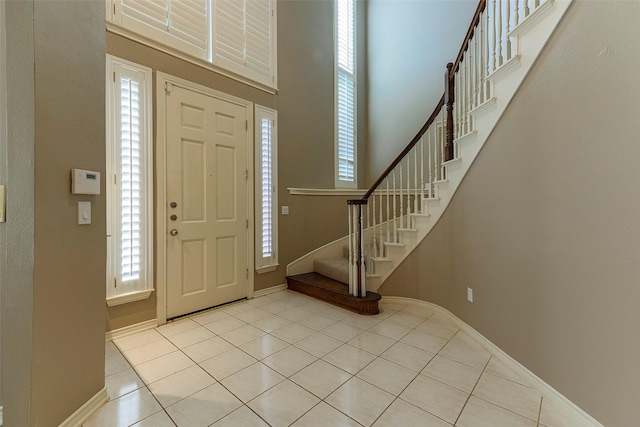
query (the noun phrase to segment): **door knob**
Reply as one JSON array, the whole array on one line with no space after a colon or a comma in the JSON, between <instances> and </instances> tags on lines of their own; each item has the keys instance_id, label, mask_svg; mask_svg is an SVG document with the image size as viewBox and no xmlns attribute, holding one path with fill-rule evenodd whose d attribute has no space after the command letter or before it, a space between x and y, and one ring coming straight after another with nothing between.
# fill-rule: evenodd
<instances>
[{"instance_id":1,"label":"door knob","mask_svg":"<svg viewBox=\"0 0 640 427\"><path fill-rule=\"evenodd\" d=\"M170 205L171 208L175 208L177 207L177 203L175 202L171 202Z\"/></svg>"},{"instance_id":2,"label":"door knob","mask_svg":"<svg viewBox=\"0 0 640 427\"><path fill-rule=\"evenodd\" d=\"M176 236L178 234L178 230L177 229L174 229L170 230L170 233L172 236Z\"/></svg>"}]
</instances>

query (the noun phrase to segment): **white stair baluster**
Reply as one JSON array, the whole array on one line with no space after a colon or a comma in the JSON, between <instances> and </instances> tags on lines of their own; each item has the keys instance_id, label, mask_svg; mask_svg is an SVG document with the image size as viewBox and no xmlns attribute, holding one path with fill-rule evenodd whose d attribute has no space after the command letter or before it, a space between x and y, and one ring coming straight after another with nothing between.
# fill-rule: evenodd
<instances>
[{"instance_id":1,"label":"white stair baluster","mask_svg":"<svg viewBox=\"0 0 640 427\"><path fill-rule=\"evenodd\" d=\"M478 83L479 77L479 67L478 42L478 28L477 26L472 39L473 71L473 76L472 74L473 82L473 109L479 105L479 87Z\"/></svg>"},{"instance_id":2,"label":"white stair baluster","mask_svg":"<svg viewBox=\"0 0 640 427\"><path fill-rule=\"evenodd\" d=\"M396 172L394 169L393 174L393 242L396 243L397 241L397 207L396 186Z\"/></svg>"},{"instance_id":3,"label":"white stair baluster","mask_svg":"<svg viewBox=\"0 0 640 427\"><path fill-rule=\"evenodd\" d=\"M490 80L487 78L489 74L490 51L489 26L489 12L488 7L485 11L485 37L484 41L485 61L485 72L484 76L485 80L485 102L491 98L491 93Z\"/></svg>"},{"instance_id":4,"label":"white stair baluster","mask_svg":"<svg viewBox=\"0 0 640 427\"><path fill-rule=\"evenodd\" d=\"M409 215L411 212L411 175L409 167L410 163L409 162L409 155L407 155L407 213L406 224L407 228L411 228L411 224L409 224Z\"/></svg>"},{"instance_id":5,"label":"white stair baluster","mask_svg":"<svg viewBox=\"0 0 640 427\"><path fill-rule=\"evenodd\" d=\"M390 193L389 176L387 176L386 181L386 215L386 241L389 242L391 241L390 218L391 218L390 213Z\"/></svg>"},{"instance_id":6,"label":"white stair baluster","mask_svg":"<svg viewBox=\"0 0 640 427\"><path fill-rule=\"evenodd\" d=\"M495 24L498 32L497 36L498 44L497 48L498 56L498 62L497 67L499 68L503 63L503 50L502 27L502 0L497 0L497 14L496 16L497 20Z\"/></svg>"},{"instance_id":7,"label":"white stair baluster","mask_svg":"<svg viewBox=\"0 0 640 427\"><path fill-rule=\"evenodd\" d=\"M433 177L434 171L433 165L432 144L433 146L432 137L432 129L435 126L431 126L428 132L429 139L428 144L428 166L429 194L428 198L431 198L433 193L434 185L434 181Z\"/></svg>"},{"instance_id":8,"label":"white stair baluster","mask_svg":"<svg viewBox=\"0 0 640 427\"><path fill-rule=\"evenodd\" d=\"M481 105L484 101L485 94L484 91L484 73L485 69L484 38L484 11L479 18L478 27L479 31L478 38L479 64L478 82L479 90L478 105Z\"/></svg>"},{"instance_id":9,"label":"white stair baluster","mask_svg":"<svg viewBox=\"0 0 640 427\"><path fill-rule=\"evenodd\" d=\"M505 4L505 9L506 17L505 15L506 28L505 32L506 48L506 60L511 59L511 40L509 35L510 29L510 20L511 4L509 0Z\"/></svg>"}]
</instances>

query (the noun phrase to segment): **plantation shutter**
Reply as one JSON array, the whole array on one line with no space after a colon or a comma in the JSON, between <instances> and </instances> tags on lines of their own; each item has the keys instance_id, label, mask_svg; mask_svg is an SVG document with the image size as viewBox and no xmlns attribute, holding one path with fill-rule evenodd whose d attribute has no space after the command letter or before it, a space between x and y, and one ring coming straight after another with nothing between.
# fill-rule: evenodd
<instances>
[{"instance_id":1,"label":"plantation shutter","mask_svg":"<svg viewBox=\"0 0 640 427\"><path fill-rule=\"evenodd\" d=\"M142 230L141 215L143 208L141 195L143 166L141 156L143 148L141 144L140 131L140 104L139 83L131 78L120 77L120 149L116 157L118 165L117 184L119 198L117 202L119 219L118 248L120 262L117 267L117 273L121 283L137 282L140 278L141 268L142 242Z\"/></svg>"},{"instance_id":2,"label":"plantation shutter","mask_svg":"<svg viewBox=\"0 0 640 427\"><path fill-rule=\"evenodd\" d=\"M208 61L209 41L209 0L118 0L120 7L116 7L115 22L136 33L163 44L177 49Z\"/></svg>"},{"instance_id":3,"label":"plantation shutter","mask_svg":"<svg viewBox=\"0 0 640 427\"><path fill-rule=\"evenodd\" d=\"M256 225L256 268L260 268L277 265L277 155L276 112L264 107L256 106L256 187L257 191L256 198Z\"/></svg>"},{"instance_id":4,"label":"plantation shutter","mask_svg":"<svg viewBox=\"0 0 640 427\"><path fill-rule=\"evenodd\" d=\"M338 185L356 186L356 153L355 136L356 116L355 52L355 0L337 0L336 9L337 24L336 47L336 110L337 178Z\"/></svg>"},{"instance_id":5,"label":"plantation shutter","mask_svg":"<svg viewBox=\"0 0 640 427\"><path fill-rule=\"evenodd\" d=\"M214 0L213 47L212 62L238 74L246 76L264 84L271 85L275 84L275 41L274 14L275 0Z\"/></svg>"},{"instance_id":6,"label":"plantation shutter","mask_svg":"<svg viewBox=\"0 0 640 427\"><path fill-rule=\"evenodd\" d=\"M152 224L150 217L152 212L151 123L151 69L107 55L107 139L106 143L107 159L107 270L107 304L114 305L137 299L130 296L137 293L141 299L153 291L152 270Z\"/></svg>"}]
</instances>

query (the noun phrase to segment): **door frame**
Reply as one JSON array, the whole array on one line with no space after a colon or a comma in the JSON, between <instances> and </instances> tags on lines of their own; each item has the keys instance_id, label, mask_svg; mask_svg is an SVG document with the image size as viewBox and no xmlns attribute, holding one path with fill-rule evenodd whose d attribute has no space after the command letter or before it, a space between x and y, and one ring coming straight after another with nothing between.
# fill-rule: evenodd
<instances>
[{"instance_id":1,"label":"door frame","mask_svg":"<svg viewBox=\"0 0 640 427\"><path fill-rule=\"evenodd\" d=\"M247 267L249 272L247 280L247 298L252 298L254 293L254 238L253 233L254 225L254 164L253 160L254 120L254 103L162 72L156 71L155 97L156 101L155 115L156 121L155 158L155 212L156 216L155 235L155 260L156 296L157 300L156 309L157 325L165 324L167 319L167 264L166 260L167 250L166 180L167 176L166 162L167 136L165 119L166 115L166 103L165 88L167 84L185 89L240 106L245 108L248 125L246 134L248 179L246 180L247 190L247 217L249 222L247 232Z\"/></svg>"}]
</instances>

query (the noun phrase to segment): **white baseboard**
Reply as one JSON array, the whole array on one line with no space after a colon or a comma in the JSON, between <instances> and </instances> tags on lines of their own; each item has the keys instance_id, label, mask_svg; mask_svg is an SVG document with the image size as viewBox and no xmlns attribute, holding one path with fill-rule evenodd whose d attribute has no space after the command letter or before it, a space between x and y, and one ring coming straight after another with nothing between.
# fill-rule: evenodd
<instances>
[{"instance_id":1,"label":"white baseboard","mask_svg":"<svg viewBox=\"0 0 640 427\"><path fill-rule=\"evenodd\" d=\"M287 289L287 285L285 284L281 284L254 292L253 297L254 298L256 298Z\"/></svg>"},{"instance_id":2,"label":"white baseboard","mask_svg":"<svg viewBox=\"0 0 640 427\"><path fill-rule=\"evenodd\" d=\"M80 426L105 404L109 399L106 388L103 388L70 416L58 426L61 427L75 427Z\"/></svg>"},{"instance_id":3,"label":"white baseboard","mask_svg":"<svg viewBox=\"0 0 640 427\"><path fill-rule=\"evenodd\" d=\"M3 406L0 406L0 427L2 427L3 423Z\"/></svg>"},{"instance_id":4,"label":"white baseboard","mask_svg":"<svg viewBox=\"0 0 640 427\"><path fill-rule=\"evenodd\" d=\"M111 331L106 332L105 337L105 341L110 341L130 335L157 327L158 325L157 319L153 319Z\"/></svg>"},{"instance_id":5,"label":"white baseboard","mask_svg":"<svg viewBox=\"0 0 640 427\"><path fill-rule=\"evenodd\" d=\"M381 298L385 302L424 306L440 314L447 318L461 330L472 337L482 345L494 356L501 362L525 380L544 397L545 401L550 401L556 406L568 415L570 415L576 426L589 427L604 427L596 420L587 413L525 367L473 328L460 319L452 313L444 308L435 304L420 300L402 297L384 296Z\"/></svg>"}]
</instances>

